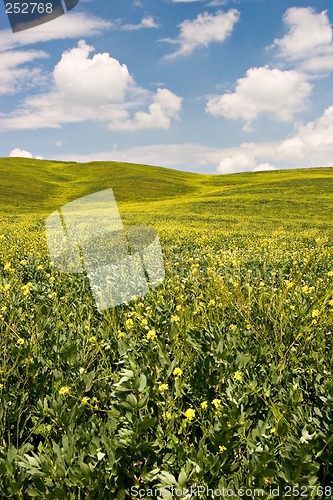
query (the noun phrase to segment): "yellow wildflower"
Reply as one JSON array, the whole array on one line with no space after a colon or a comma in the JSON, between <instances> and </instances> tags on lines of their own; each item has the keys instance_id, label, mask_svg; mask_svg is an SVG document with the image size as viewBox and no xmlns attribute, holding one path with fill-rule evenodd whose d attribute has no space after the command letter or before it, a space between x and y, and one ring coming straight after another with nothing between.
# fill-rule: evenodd
<instances>
[{"instance_id":1,"label":"yellow wildflower","mask_svg":"<svg viewBox=\"0 0 333 500\"><path fill-rule=\"evenodd\" d=\"M31 282L29 282L27 283L21 287L22 291L23 291L23 295L25 296L29 295L32 287L33 286Z\"/></svg>"},{"instance_id":2,"label":"yellow wildflower","mask_svg":"<svg viewBox=\"0 0 333 500\"><path fill-rule=\"evenodd\" d=\"M174 369L173 374L176 378L181 376L183 372L182 371L179 367L178 367Z\"/></svg>"},{"instance_id":3,"label":"yellow wildflower","mask_svg":"<svg viewBox=\"0 0 333 500\"><path fill-rule=\"evenodd\" d=\"M132 329L134 325L134 323L132 319L130 318L126 320L125 325L128 329Z\"/></svg>"},{"instance_id":4,"label":"yellow wildflower","mask_svg":"<svg viewBox=\"0 0 333 500\"><path fill-rule=\"evenodd\" d=\"M208 404L206 400L201 403L201 408L203 409L207 409L208 408Z\"/></svg>"},{"instance_id":5,"label":"yellow wildflower","mask_svg":"<svg viewBox=\"0 0 333 500\"><path fill-rule=\"evenodd\" d=\"M160 384L158 389L160 393L161 392L162 393L167 391L168 389L168 384Z\"/></svg>"},{"instance_id":6,"label":"yellow wildflower","mask_svg":"<svg viewBox=\"0 0 333 500\"><path fill-rule=\"evenodd\" d=\"M217 409L219 408L221 404L221 400L219 399L214 399L212 402L212 403L215 407Z\"/></svg>"},{"instance_id":7,"label":"yellow wildflower","mask_svg":"<svg viewBox=\"0 0 333 500\"><path fill-rule=\"evenodd\" d=\"M91 398L85 396L85 398L84 396L81 400L81 404L85 404L84 405L89 403L89 399Z\"/></svg>"},{"instance_id":8,"label":"yellow wildflower","mask_svg":"<svg viewBox=\"0 0 333 500\"><path fill-rule=\"evenodd\" d=\"M156 338L156 333L155 329L150 329L152 330L149 330L147 334L147 338L148 340L152 340Z\"/></svg>"},{"instance_id":9,"label":"yellow wildflower","mask_svg":"<svg viewBox=\"0 0 333 500\"><path fill-rule=\"evenodd\" d=\"M60 388L59 393L61 395L68 395L70 392L70 388L68 386L64 386Z\"/></svg>"},{"instance_id":10,"label":"yellow wildflower","mask_svg":"<svg viewBox=\"0 0 333 500\"><path fill-rule=\"evenodd\" d=\"M242 381L243 376L241 370L240 372L239 370L235 372L233 378L234 376L234 379L238 381Z\"/></svg>"},{"instance_id":11,"label":"yellow wildflower","mask_svg":"<svg viewBox=\"0 0 333 500\"><path fill-rule=\"evenodd\" d=\"M186 410L185 415L187 421L190 421L194 419L195 415L195 410L190 408Z\"/></svg>"},{"instance_id":12,"label":"yellow wildflower","mask_svg":"<svg viewBox=\"0 0 333 500\"><path fill-rule=\"evenodd\" d=\"M287 279L285 283L286 287L287 290L293 287L294 285L294 283L292 281L288 280Z\"/></svg>"},{"instance_id":13,"label":"yellow wildflower","mask_svg":"<svg viewBox=\"0 0 333 500\"><path fill-rule=\"evenodd\" d=\"M330 277L332 277L333 275L333 270L330 271L326 274Z\"/></svg>"},{"instance_id":14,"label":"yellow wildflower","mask_svg":"<svg viewBox=\"0 0 333 500\"><path fill-rule=\"evenodd\" d=\"M16 343L17 343L18 346L22 346L24 343L25 342L23 338L19 337L21 338L18 338Z\"/></svg>"},{"instance_id":15,"label":"yellow wildflower","mask_svg":"<svg viewBox=\"0 0 333 500\"><path fill-rule=\"evenodd\" d=\"M314 309L312 312L312 318L315 318L319 316L319 314L320 314L318 309Z\"/></svg>"},{"instance_id":16,"label":"yellow wildflower","mask_svg":"<svg viewBox=\"0 0 333 500\"><path fill-rule=\"evenodd\" d=\"M220 453L222 453L226 451L228 449L223 445L221 446L220 444L219 449Z\"/></svg>"}]
</instances>

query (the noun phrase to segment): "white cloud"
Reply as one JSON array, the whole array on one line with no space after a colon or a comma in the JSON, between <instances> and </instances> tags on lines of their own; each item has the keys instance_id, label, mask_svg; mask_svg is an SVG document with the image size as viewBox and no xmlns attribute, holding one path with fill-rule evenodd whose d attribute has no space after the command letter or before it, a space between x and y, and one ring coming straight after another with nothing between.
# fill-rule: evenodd
<instances>
[{"instance_id":1,"label":"white cloud","mask_svg":"<svg viewBox=\"0 0 333 500\"><path fill-rule=\"evenodd\" d=\"M311 54L315 53L319 50L320 51L332 43L332 29L326 11L317 14L312 7L292 7L287 10L284 16L284 22L290 31L281 39L275 39L273 44L281 49L281 55L289 59L296 60L302 58L306 58Z\"/></svg>"},{"instance_id":2,"label":"white cloud","mask_svg":"<svg viewBox=\"0 0 333 500\"><path fill-rule=\"evenodd\" d=\"M224 157L219 163L219 165L217 168L217 172L226 174L229 173L240 172L250 170L254 167L255 163L254 155L250 151L249 153L240 151L232 155Z\"/></svg>"},{"instance_id":3,"label":"white cloud","mask_svg":"<svg viewBox=\"0 0 333 500\"><path fill-rule=\"evenodd\" d=\"M240 119L246 122L245 130L247 130L252 122L260 115L264 113L271 113L276 118L281 121L288 121L292 120L295 114L305 110L307 107L307 100L312 91L312 86L308 83L303 75L293 70L285 71L277 69L271 69L267 66L263 67L251 68L247 71L245 77L238 80L234 92L226 93L222 95L211 96L207 101L206 112L216 117L221 116L234 120Z\"/></svg>"},{"instance_id":4,"label":"white cloud","mask_svg":"<svg viewBox=\"0 0 333 500\"><path fill-rule=\"evenodd\" d=\"M212 7L223 6L227 5L229 2L229 0L212 0L212 1L208 3L208 6Z\"/></svg>"},{"instance_id":5,"label":"white cloud","mask_svg":"<svg viewBox=\"0 0 333 500\"><path fill-rule=\"evenodd\" d=\"M179 26L180 32L177 38L173 39L168 38L163 40L171 43L179 45L178 50L166 56L168 58L172 58L183 55L189 55L198 47L202 46L206 47L213 42L223 42L232 32L235 25L238 21L240 16L239 11L232 9L227 12L218 12L214 15L206 12L198 15L194 20L184 20Z\"/></svg>"},{"instance_id":6,"label":"white cloud","mask_svg":"<svg viewBox=\"0 0 333 500\"><path fill-rule=\"evenodd\" d=\"M76 39L83 36L87 37L89 36L98 35L103 31L112 27L112 22L101 19L90 14L78 13L69 13L45 24L20 32L14 34L10 29L0 30L0 52L17 47L55 40L66 39Z\"/></svg>"},{"instance_id":7,"label":"white cloud","mask_svg":"<svg viewBox=\"0 0 333 500\"><path fill-rule=\"evenodd\" d=\"M10 152L9 157L16 157L29 158L33 158L33 154L25 150L21 150L20 148L15 148Z\"/></svg>"},{"instance_id":8,"label":"white cloud","mask_svg":"<svg viewBox=\"0 0 333 500\"><path fill-rule=\"evenodd\" d=\"M74 103L78 102L87 105L96 105L108 102L123 102L125 97L125 93L132 81L126 65L122 65L115 59L111 58L108 53L102 53L96 54L91 58L88 57L95 49L88 45L81 39L77 47L63 53L60 61L55 67L53 73L57 90L61 94L64 99Z\"/></svg>"},{"instance_id":9,"label":"white cloud","mask_svg":"<svg viewBox=\"0 0 333 500\"><path fill-rule=\"evenodd\" d=\"M333 106L329 106L319 118L304 125L299 125L297 135L292 139L299 140L303 143L303 158L310 154L312 155L327 152L332 155L332 161L333 159Z\"/></svg>"},{"instance_id":10,"label":"white cloud","mask_svg":"<svg viewBox=\"0 0 333 500\"><path fill-rule=\"evenodd\" d=\"M109 123L109 127L113 130L134 130L150 128L159 128L166 129L170 127L172 120L177 118L181 108L182 99L167 89L158 89L155 94L137 86L125 65L113 58L107 53L91 55L94 49L81 40L76 47L63 53L61 60L55 67L53 73L54 81L53 88L48 93L34 95L26 98L21 106L7 116L0 117L0 130L11 130L38 129L46 127L57 128L66 123L77 123L89 120ZM141 111L144 106L148 106L148 112Z\"/></svg>"},{"instance_id":11,"label":"white cloud","mask_svg":"<svg viewBox=\"0 0 333 500\"><path fill-rule=\"evenodd\" d=\"M283 19L288 31L286 35L280 39L275 39L273 45L279 49L279 57L294 64L303 71L316 74L326 73L333 70L333 46L332 42L333 36L332 28L326 10L318 13L311 7L292 7L286 11Z\"/></svg>"},{"instance_id":12,"label":"white cloud","mask_svg":"<svg viewBox=\"0 0 333 500\"><path fill-rule=\"evenodd\" d=\"M299 137L295 136L287 139L281 142L277 149L277 153L279 158L283 160L290 161L295 161L304 158L304 146L303 142Z\"/></svg>"},{"instance_id":13,"label":"white cloud","mask_svg":"<svg viewBox=\"0 0 333 500\"><path fill-rule=\"evenodd\" d=\"M152 128L169 129L171 125L171 120L179 117L179 113L181 109L182 98L179 97L167 89L162 89L158 88L153 98L153 102L149 106L149 112L144 112L140 111L136 112L133 119L125 118L127 119L116 119L110 123L109 128L112 130L126 130L131 131Z\"/></svg>"},{"instance_id":14,"label":"white cloud","mask_svg":"<svg viewBox=\"0 0 333 500\"><path fill-rule=\"evenodd\" d=\"M138 24L125 24L121 26L121 29L125 31L133 31L143 29L159 28L159 24L156 22L152 16L147 16L142 18L141 22Z\"/></svg>"},{"instance_id":15,"label":"white cloud","mask_svg":"<svg viewBox=\"0 0 333 500\"><path fill-rule=\"evenodd\" d=\"M269 163L261 163L253 169L253 173L254 172L266 171L275 170L275 167Z\"/></svg>"},{"instance_id":16,"label":"white cloud","mask_svg":"<svg viewBox=\"0 0 333 500\"><path fill-rule=\"evenodd\" d=\"M36 85L40 85L43 80L41 72L38 68L30 69L24 65L36 59L49 57L48 54L40 50L28 50L26 51L14 51L2 53L0 51L0 72L1 76L0 83L0 94L6 94L8 95L13 94L21 90L27 86Z\"/></svg>"},{"instance_id":17,"label":"white cloud","mask_svg":"<svg viewBox=\"0 0 333 500\"><path fill-rule=\"evenodd\" d=\"M318 119L307 123L298 125L295 134L281 141L262 143L246 143L242 144L237 148L225 151L219 165L219 173L229 173L233 168L233 171L244 171L255 170L259 168L268 168L267 165L275 165L275 168L292 168L316 166L333 166L333 106L329 106ZM243 157L243 165L241 162Z\"/></svg>"},{"instance_id":18,"label":"white cloud","mask_svg":"<svg viewBox=\"0 0 333 500\"><path fill-rule=\"evenodd\" d=\"M29 158L33 158L33 155L29 151L23 150L19 148L15 148L10 152L9 157L16 157ZM39 159L44 159L40 156L37 156L34 158Z\"/></svg>"}]
</instances>

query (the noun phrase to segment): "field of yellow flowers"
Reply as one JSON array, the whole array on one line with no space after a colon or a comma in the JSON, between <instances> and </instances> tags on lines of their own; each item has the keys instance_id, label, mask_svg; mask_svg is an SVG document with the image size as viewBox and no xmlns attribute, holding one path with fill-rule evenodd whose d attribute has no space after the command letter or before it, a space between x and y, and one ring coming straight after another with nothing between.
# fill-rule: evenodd
<instances>
[{"instance_id":1,"label":"field of yellow flowers","mask_svg":"<svg viewBox=\"0 0 333 500\"><path fill-rule=\"evenodd\" d=\"M69 179L55 180L51 187L35 185L40 202L40 209L19 190L8 198L2 193L3 212L0 235L0 498L81 499L190 498L191 492L200 491L200 498L214 498L226 490L229 498L274 498L274 488L280 488L280 498L333 498L333 226L333 169L317 169L222 176L200 176L145 167L134 178L125 165L122 185L120 172L114 183L90 183L91 169L81 170L81 184L48 199L48 192ZM158 288L128 304L97 312L86 276L61 274L53 268L47 250L43 220L57 205L103 187L113 187L124 222L152 226L158 231L164 255L166 279ZM139 184L139 177L152 187L144 192L148 200L134 193L133 198L116 186ZM51 164L41 162L39 174L52 183ZM59 171L68 172L64 163ZM248 491L240 497L240 488Z\"/></svg>"}]
</instances>

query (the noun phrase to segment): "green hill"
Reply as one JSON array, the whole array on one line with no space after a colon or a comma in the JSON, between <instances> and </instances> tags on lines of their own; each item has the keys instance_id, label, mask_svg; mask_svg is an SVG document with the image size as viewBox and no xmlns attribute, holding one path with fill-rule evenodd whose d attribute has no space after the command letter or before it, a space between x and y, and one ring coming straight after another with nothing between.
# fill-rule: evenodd
<instances>
[{"instance_id":1,"label":"green hill","mask_svg":"<svg viewBox=\"0 0 333 500\"><path fill-rule=\"evenodd\" d=\"M112 162L77 163L15 158L1 158L0 163L0 208L3 215L20 215L27 214L43 217L60 206L76 198L107 188L112 188L122 214L129 222L138 223L153 222L164 227L176 223L186 226L191 226L208 222L222 230L235 231L267 230L325 228L331 227L333 219L333 167L313 168L224 175L207 175L190 173L159 167Z\"/></svg>"}]
</instances>

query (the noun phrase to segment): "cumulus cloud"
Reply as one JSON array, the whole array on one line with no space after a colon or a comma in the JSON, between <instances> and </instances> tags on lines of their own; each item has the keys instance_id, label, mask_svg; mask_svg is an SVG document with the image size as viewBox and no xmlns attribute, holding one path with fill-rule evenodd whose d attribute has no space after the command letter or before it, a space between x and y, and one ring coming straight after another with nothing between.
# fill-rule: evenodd
<instances>
[{"instance_id":1,"label":"cumulus cloud","mask_svg":"<svg viewBox=\"0 0 333 500\"><path fill-rule=\"evenodd\" d=\"M245 123L245 130L249 129L252 122L260 115L264 113L269 113L274 115L274 117L281 121L288 121L292 120L295 114L305 110L307 107L307 101L312 91L312 86L306 80L305 76L293 70L284 71L277 69L271 69L267 66L256 68L251 68L246 72L246 76L238 80L234 91L220 95L211 96L207 101L206 112L216 117L223 116L229 119L235 120L242 119Z\"/></svg>"},{"instance_id":2,"label":"cumulus cloud","mask_svg":"<svg viewBox=\"0 0 333 500\"><path fill-rule=\"evenodd\" d=\"M149 128L159 128L166 129L170 127L172 120L178 117L182 99L167 89L158 89L155 94L137 86L126 66L106 53L101 53L91 56L94 49L81 40L76 47L63 53L61 59L55 67L53 73L53 88L48 93L29 96L20 107L6 117L0 117L0 130L37 129L47 127L58 128L65 123L77 123L89 120L109 123L111 130L135 130ZM148 112L143 111L142 107L148 107Z\"/></svg>"},{"instance_id":3,"label":"cumulus cloud","mask_svg":"<svg viewBox=\"0 0 333 500\"><path fill-rule=\"evenodd\" d=\"M100 53L96 54L91 58L88 57L95 49L88 45L81 39L77 47L63 53L60 61L55 67L53 72L56 88L65 100L84 103L87 105L93 105L108 102L123 102L127 88L133 82L126 66L121 64L107 53Z\"/></svg>"},{"instance_id":4,"label":"cumulus cloud","mask_svg":"<svg viewBox=\"0 0 333 500\"><path fill-rule=\"evenodd\" d=\"M270 169L274 165L275 168L291 168L315 166L333 166L333 106L329 106L320 117L313 121L303 124L298 125L294 134L281 141L262 143L243 143L237 148L233 148L230 150L225 150L219 164L218 173L226 173L264 169Z\"/></svg>"},{"instance_id":5,"label":"cumulus cloud","mask_svg":"<svg viewBox=\"0 0 333 500\"><path fill-rule=\"evenodd\" d=\"M250 152L245 152L237 151L232 155L224 157L219 163L217 170L218 173L232 173L250 170L254 167L255 163L254 155Z\"/></svg>"},{"instance_id":6,"label":"cumulus cloud","mask_svg":"<svg viewBox=\"0 0 333 500\"><path fill-rule=\"evenodd\" d=\"M17 92L28 86L36 85L40 85L42 81L44 81L40 70L36 68L31 69L25 65L37 59L48 57L48 54L40 50L28 50L26 51L15 51L0 53L0 72L1 76L0 83L0 94L5 94L9 95Z\"/></svg>"},{"instance_id":7,"label":"cumulus cloud","mask_svg":"<svg viewBox=\"0 0 333 500\"><path fill-rule=\"evenodd\" d=\"M308 155L313 155L327 152L331 157L331 161L333 164L333 106L329 106L318 119L298 126L297 134L292 138L288 140L290 145L290 140L294 142L295 150L298 157L305 157Z\"/></svg>"},{"instance_id":8,"label":"cumulus cloud","mask_svg":"<svg viewBox=\"0 0 333 500\"><path fill-rule=\"evenodd\" d=\"M332 42L333 38L332 28L326 10L318 13L311 7L292 7L286 11L283 19L288 31L286 35L280 39L275 39L273 44L279 51L279 57L295 64L304 71L312 73L323 73L333 70L333 46Z\"/></svg>"},{"instance_id":9,"label":"cumulus cloud","mask_svg":"<svg viewBox=\"0 0 333 500\"><path fill-rule=\"evenodd\" d=\"M33 155L29 151L23 150L19 148L15 148L10 152L9 157L14 157L29 158L33 158ZM36 156L35 159L44 159L40 156Z\"/></svg>"},{"instance_id":10,"label":"cumulus cloud","mask_svg":"<svg viewBox=\"0 0 333 500\"><path fill-rule=\"evenodd\" d=\"M253 169L254 172L265 171L275 170L275 167L269 163L262 163L258 165Z\"/></svg>"},{"instance_id":11,"label":"cumulus cloud","mask_svg":"<svg viewBox=\"0 0 333 500\"><path fill-rule=\"evenodd\" d=\"M174 44L179 45L179 49L165 57L170 58L174 58L178 56L191 54L195 49L201 46L207 47L213 42L223 42L231 34L236 23L238 22L240 15L239 10L231 9L227 12L222 12L220 11L215 14L210 14L206 12L198 15L194 20L184 20L179 26L180 32L177 38L173 39L170 38L162 40Z\"/></svg>"},{"instance_id":12,"label":"cumulus cloud","mask_svg":"<svg viewBox=\"0 0 333 500\"><path fill-rule=\"evenodd\" d=\"M149 105L148 112L144 112L140 111L136 112L133 119L116 119L110 123L109 128L112 130L126 130L131 131L152 128L168 129L171 125L171 120L178 118L181 107L182 99L167 89L158 88L153 98L153 102Z\"/></svg>"},{"instance_id":13,"label":"cumulus cloud","mask_svg":"<svg viewBox=\"0 0 333 500\"><path fill-rule=\"evenodd\" d=\"M312 7L293 7L288 9L284 15L283 20L289 31L282 39L275 39L273 44L281 49L281 55L287 58L296 60L302 58L308 57L310 52L310 54L322 49L332 43L332 29L327 14L327 10L317 14Z\"/></svg>"}]
</instances>

